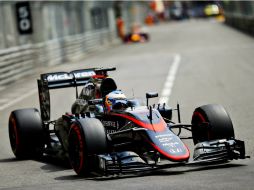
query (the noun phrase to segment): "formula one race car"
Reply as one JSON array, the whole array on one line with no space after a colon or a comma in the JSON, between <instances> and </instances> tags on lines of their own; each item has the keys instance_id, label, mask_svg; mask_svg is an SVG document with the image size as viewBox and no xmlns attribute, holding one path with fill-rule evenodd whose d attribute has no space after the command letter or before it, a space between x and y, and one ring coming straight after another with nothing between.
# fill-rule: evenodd
<instances>
[{"instance_id":1,"label":"formula one race car","mask_svg":"<svg viewBox=\"0 0 254 190\"><path fill-rule=\"evenodd\" d=\"M123 42L126 43L134 43L145 42L149 41L149 35L146 33L131 33L127 34L123 39Z\"/></svg>"},{"instance_id":2,"label":"formula one race car","mask_svg":"<svg viewBox=\"0 0 254 190\"><path fill-rule=\"evenodd\" d=\"M149 105L149 98L158 97L158 93L146 93L147 104L142 107L136 99L127 99L123 93L118 89L113 79L108 77L107 72L115 70L115 68L94 68L65 72L61 72L41 74L38 84L39 96L41 113L34 108L15 110L10 114L9 123L9 135L12 151L18 159L37 158L46 155L69 159L72 167L78 175L87 175L93 173L104 175L146 171L150 170L194 164L204 164L225 163L234 159L246 159L244 142L234 138L234 130L230 117L221 105L210 104L196 108L193 114L191 124L181 124L179 104L176 109L169 108L166 104ZM75 87L77 98L72 107L72 113L65 113L58 120L50 121L50 97L49 90L62 88ZM181 139L193 139L195 147L192 161L190 161L190 152L187 146L183 143ZM172 122L172 114L174 110L178 113L178 123ZM183 129L191 132L190 138L180 136ZM78 86L83 86L82 92L78 96Z\"/></svg>"},{"instance_id":3,"label":"formula one race car","mask_svg":"<svg viewBox=\"0 0 254 190\"><path fill-rule=\"evenodd\" d=\"M149 40L149 34L147 32L143 31L142 32L141 26L137 24L133 24L131 30L131 32L127 34L123 37L123 42L126 43L139 43L148 42Z\"/></svg>"}]
</instances>

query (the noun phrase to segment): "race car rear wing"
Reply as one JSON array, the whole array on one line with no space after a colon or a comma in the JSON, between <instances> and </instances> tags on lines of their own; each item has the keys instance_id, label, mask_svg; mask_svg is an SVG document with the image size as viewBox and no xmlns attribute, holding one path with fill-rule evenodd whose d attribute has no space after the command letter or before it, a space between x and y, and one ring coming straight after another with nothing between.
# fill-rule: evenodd
<instances>
[{"instance_id":1,"label":"race car rear wing","mask_svg":"<svg viewBox=\"0 0 254 190\"><path fill-rule=\"evenodd\" d=\"M75 70L68 73L69 72L61 72L49 73L41 74L41 78L40 80L44 83L46 83L49 89L53 89L71 87L81 86L85 84L86 84L91 77L98 75L102 76L107 77L107 71L113 71L117 68L91 68L89 69Z\"/></svg>"},{"instance_id":2,"label":"race car rear wing","mask_svg":"<svg viewBox=\"0 0 254 190\"><path fill-rule=\"evenodd\" d=\"M69 72L61 72L47 73L41 74L40 79L37 80L39 96L40 107L41 111L41 116L43 121L49 121L50 119L50 95L49 90L54 89L66 88L71 87L75 87L82 86L89 82L89 81L92 77L95 78L95 77L100 78L105 78L108 76L107 72L116 70L116 68L112 67L114 68L92 68L86 69L76 70Z\"/></svg>"}]
</instances>

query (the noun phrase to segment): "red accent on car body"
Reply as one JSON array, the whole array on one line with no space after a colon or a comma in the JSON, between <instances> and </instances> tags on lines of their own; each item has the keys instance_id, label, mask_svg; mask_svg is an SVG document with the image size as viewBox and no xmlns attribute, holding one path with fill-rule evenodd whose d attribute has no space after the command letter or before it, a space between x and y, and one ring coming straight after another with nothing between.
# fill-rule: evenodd
<instances>
[{"instance_id":1,"label":"red accent on car body","mask_svg":"<svg viewBox=\"0 0 254 190\"><path fill-rule=\"evenodd\" d=\"M167 125L166 123L162 118L160 122L155 124L145 123L135 118L124 114L120 114L112 113L113 116L117 116L125 118L133 122L141 127L151 130L155 131L156 132L162 132L166 130L167 130ZM185 144L184 143L184 147L186 152L184 155L176 155L178 156L171 155L163 150L159 147L150 141L147 142L152 145L156 150L167 158L172 161L186 161L188 160L190 156L190 152L188 148L187 148Z\"/></svg>"},{"instance_id":2,"label":"red accent on car body","mask_svg":"<svg viewBox=\"0 0 254 190\"><path fill-rule=\"evenodd\" d=\"M158 132L161 132L167 129L167 125L163 119L158 123L154 124L150 123L146 123L139 120L133 117L123 114L112 113L111 115L116 116L122 117L127 119L144 128Z\"/></svg>"},{"instance_id":3,"label":"red accent on car body","mask_svg":"<svg viewBox=\"0 0 254 190\"><path fill-rule=\"evenodd\" d=\"M106 75L102 75L96 74L98 75L93 75L92 78L97 79L103 79L108 77Z\"/></svg>"},{"instance_id":4,"label":"red accent on car body","mask_svg":"<svg viewBox=\"0 0 254 190\"><path fill-rule=\"evenodd\" d=\"M164 156L172 161L186 161L188 160L190 156L190 152L186 145L184 143L184 149L185 147L186 154L182 155L176 155L176 156L169 154L161 149L157 146L151 142L149 142L156 150Z\"/></svg>"}]
</instances>

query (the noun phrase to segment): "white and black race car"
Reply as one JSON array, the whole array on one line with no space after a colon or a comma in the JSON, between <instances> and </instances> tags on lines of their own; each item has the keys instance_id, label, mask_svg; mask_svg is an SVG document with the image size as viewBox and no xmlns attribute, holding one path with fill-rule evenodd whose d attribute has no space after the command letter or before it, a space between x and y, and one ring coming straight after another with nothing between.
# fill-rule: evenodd
<instances>
[{"instance_id":1,"label":"white and black race car","mask_svg":"<svg viewBox=\"0 0 254 190\"><path fill-rule=\"evenodd\" d=\"M141 106L137 100L125 98L121 92L117 90L117 86L112 78L109 78L107 72L115 70L115 68L92 68L66 72L59 72L42 74L38 82L40 106L40 112L35 108L15 110L11 112L9 120L9 135L12 151L18 159L33 158L39 158L46 155L68 159L77 175L88 175L93 172L102 175L136 172L195 164L225 163L232 160L246 158L244 142L235 139L233 125L228 114L221 105L209 104L194 109L191 124L181 124L179 104L175 110L165 104L149 106L149 98L158 97L158 93L146 93L147 105ZM50 90L69 87L76 87L76 100L72 107L72 113L64 113L58 120L50 120ZM195 146L192 160L190 158L190 152L188 147L183 143L181 139L193 139ZM173 123L172 116L173 111L178 112L178 121ZM184 137L180 135L182 130L190 131L190 137ZM78 86L84 86L83 90L78 94ZM161 161L163 159L168 162Z\"/></svg>"}]
</instances>

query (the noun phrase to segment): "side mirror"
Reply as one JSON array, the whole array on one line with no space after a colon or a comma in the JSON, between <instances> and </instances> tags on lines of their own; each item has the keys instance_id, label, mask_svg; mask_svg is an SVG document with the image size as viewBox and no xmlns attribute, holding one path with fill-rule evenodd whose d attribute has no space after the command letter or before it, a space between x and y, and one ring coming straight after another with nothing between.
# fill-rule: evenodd
<instances>
[{"instance_id":1,"label":"side mirror","mask_svg":"<svg viewBox=\"0 0 254 190\"><path fill-rule=\"evenodd\" d=\"M149 98L153 98L158 97L158 93L156 92L150 92L146 93L147 104L147 108L149 104L148 103Z\"/></svg>"},{"instance_id":2,"label":"side mirror","mask_svg":"<svg viewBox=\"0 0 254 190\"><path fill-rule=\"evenodd\" d=\"M158 93L156 92L149 92L147 93L146 94L146 98L153 98L158 97Z\"/></svg>"}]
</instances>

